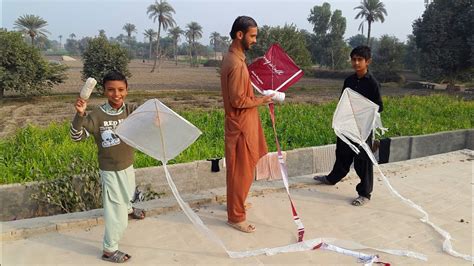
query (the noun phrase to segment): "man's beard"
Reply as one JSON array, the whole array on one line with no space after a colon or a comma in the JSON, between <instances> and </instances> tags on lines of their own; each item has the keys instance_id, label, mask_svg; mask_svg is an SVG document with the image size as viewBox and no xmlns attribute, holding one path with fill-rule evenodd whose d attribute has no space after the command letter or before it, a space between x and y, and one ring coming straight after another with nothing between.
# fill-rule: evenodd
<instances>
[{"instance_id":1,"label":"man's beard","mask_svg":"<svg viewBox=\"0 0 474 266\"><path fill-rule=\"evenodd\" d=\"M243 47L245 51L247 51L251 49L251 45L245 40L247 39L242 39L242 43L241 41Z\"/></svg>"}]
</instances>

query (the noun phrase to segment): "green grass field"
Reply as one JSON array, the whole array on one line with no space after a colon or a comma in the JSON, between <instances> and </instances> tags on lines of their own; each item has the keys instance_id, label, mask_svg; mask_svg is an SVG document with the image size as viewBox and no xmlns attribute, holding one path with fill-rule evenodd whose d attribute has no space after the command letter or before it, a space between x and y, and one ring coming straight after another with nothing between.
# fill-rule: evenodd
<instances>
[{"instance_id":1,"label":"green grass field","mask_svg":"<svg viewBox=\"0 0 474 266\"><path fill-rule=\"evenodd\" d=\"M81 172L83 165L97 165L96 147L92 139L79 143L75 143L69 139L69 120L61 124L51 124L45 128L28 126L18 131L15 135L0 141L0 183L4 184L53 179L62 176ZM449 96L434 95L430 96L408 96L400 98L384 98L385 110L382 114L382 121L385 127L390 128L385 137L428 134L443 131L472 128L473 122L474 102ZM332 116L336 106L336 101L321 105L299 104L285 104L276 106L277 132L283 149L287 150L335 143L335 135L331 127ZM179 163L216 157L224 157L224 115L222 109L208 110L197 110L179 112L182 116L199 128L203 133L198 140L170 163ZM268 111L266 107L261 107L260 112L267 141L270 150L275 151L274 138ZM139 168L158 165L156 160L137 151L135 167Z\"/></svg>"}]
</instances>

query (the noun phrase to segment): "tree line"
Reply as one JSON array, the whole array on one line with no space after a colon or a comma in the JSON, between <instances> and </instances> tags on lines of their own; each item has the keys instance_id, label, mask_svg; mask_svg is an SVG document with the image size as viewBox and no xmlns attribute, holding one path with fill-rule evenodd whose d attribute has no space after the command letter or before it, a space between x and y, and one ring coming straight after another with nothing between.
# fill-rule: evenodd
<instances>
[{"instance_id":1,"label":"tree line","mask_svg":"<svg viewBox=\"0 0 474 266\"><path fill-rule=\"evenodd\" d=\"M347 21L340 10L331 10L331 5L325 2L321 5L315 5L309 12L307 20L313 27L313 31L300 30L293 23L275 27L266 25L259 27L258 43L249 52L248 57L250 61L257 57L262 56L272 43L278 42L300 66L307 68L317 67L333 70L341 70L350 67L348 55L352 48L362 44L369 45L373 52L373 63L371 68L382 82L389 81L402 81L399 72L403 69L410 69L419 73L427 79L440 82L473 81L474 28L472 22L473 6L471 0L435 0L427 3L425 11L421 17L413 22L413 31L405 43L387 34L377 38L370 37L375 22L384 22L388 13L383 2L379 0L363 0L353 9L357 11L355 19L361 19L359 26L360 34L344 39ZM135 35L138 31L133 23L127 23L121 28L126 32L116 37L107 37L104 30L99 30L99 36L94 38L86 37L78 40L72 32L63 47L71 54L84 56L90 53L91 42L99 38L101 44L94 49L112 49L123 64L127 64L130 58L143 58L154 62L151 72L159 71L163 58L171 59L178 63L178 55L187 55L190 66L198 66L198 55L213 54L217 60L217 52L226 52L231 39L216 32L211 33L209 47L198 42L202 38L203 28L199 23L193 21L188 23L184 30L177 26L173 17L175 11L171 4L165 0L159 0L148 6L146 13L157 26L156 31L150 27L142 33L148 42L138 42ZM37 15L23 15L15 21L15 29L30 38L31 49L43 50L49 33L46 29L47 22ZM12 84L5 72L11 70L9 56L16 56L7 45L2 45L2 65L0 69L0 98L5 88L22 92ZM18 39L5 30L1 30L2 38L11 38ZM55 82L46 82L46 88ZM183 36L185 41L178 45ZM63 36L59 35L61 46ZM363 32L367 24L367 33Z\"/></svg>"}]
</instances>

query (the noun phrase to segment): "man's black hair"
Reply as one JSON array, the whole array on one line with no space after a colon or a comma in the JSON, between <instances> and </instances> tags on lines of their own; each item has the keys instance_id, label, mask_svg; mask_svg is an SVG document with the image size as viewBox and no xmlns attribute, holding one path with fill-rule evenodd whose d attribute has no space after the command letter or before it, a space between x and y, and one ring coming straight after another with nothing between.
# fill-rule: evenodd
<instances>
[{"instance_id":1,"label":"man's black hair","mask_svg":"<svg viewBox=\"0 0 474 266\"><path fill-rule=\"evenodd\" d=\"M105 83L108 81L124 81L126 85L127 89L128 87L128 82L126 77L120 72L114 70L107 73L106 74L103 78L102 83L102 85L105 89Z\"/></svg>"},{"instance_id":2,"label":"man's black hair","mask_svg":"<svg viewBox=\"0 0 474 266\"><path fill-rule=\"evenodd\" d=\"M370 59L371 59L371 51L370 47L364 45L360 45L353 49L351 53L350 54L351 59L354 56L359 56L367 60Z\"/></svg>"},{"instance_id":3,"label":"man's black hair","mask_svg":"<svg viewBox=\"0 0 474 266\"><path fill-rule=\"evenodd\" d=\"M234 39L236 38L236 34L238 31L242 31L244 34L245 35L249 28L252 27L257 27L257 23L256 22L253 18L246 16L240 16L236 18L232 26L231 33L230 31L230 36L233 40Z\"/></svg>"}]
</instances>

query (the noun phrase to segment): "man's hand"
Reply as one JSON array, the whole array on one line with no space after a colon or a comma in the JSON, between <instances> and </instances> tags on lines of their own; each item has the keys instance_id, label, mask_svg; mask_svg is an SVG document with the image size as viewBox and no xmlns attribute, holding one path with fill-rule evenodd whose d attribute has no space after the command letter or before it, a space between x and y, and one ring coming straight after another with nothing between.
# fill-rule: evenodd
<instances>
[{"instance_id":1,"label":"man's hand","mask_svg":"<svg viewBox=\"0 0 474 266\"><path fill-rule=\"evenodd\" d=\"M272 97L276 94L272 94L264 96L262 98L262 105L271 103L272 101Z\"/></svg>"},{"instance_id":2,"label":"man's hand","mask_svg":"<svg viewBox=\"0 0 474 266\"><path fill-rule=\"evenodd\" d=\"M275 95L273 94L265 96L262 97L262 105L267 104L272 102L272 97Z\"/></svg>"},{"instance_id":3,"label":"man's hand","mask_svg":"<svg viewBox=\"0 0 474 266\"><path fill-rule=\"evenodd\" d=\"M272 102L272 99L273 95L274 95L276 94L271 94L269 95L263 96L262 99L262 104L260 105L263 105L268 104Z\"/></svg>"},{"instance_id":4,"label":"man's hand","mask_svg":"<svg viewBox=\"0 0 474 266\"><path fill-rule=\"evenodd\" d=\"M79 114L84 117L87 106L87 101L79 97L78 97L75 104L75 108L78 114Z\"/></svg>"}]
</instances>

